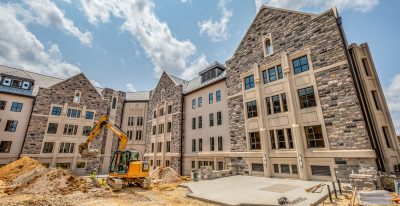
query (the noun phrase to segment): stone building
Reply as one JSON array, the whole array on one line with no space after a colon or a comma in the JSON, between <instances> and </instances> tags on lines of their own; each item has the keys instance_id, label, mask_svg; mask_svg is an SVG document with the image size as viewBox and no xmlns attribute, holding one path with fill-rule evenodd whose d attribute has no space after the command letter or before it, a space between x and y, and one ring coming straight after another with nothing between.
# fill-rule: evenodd
<instances>
[{"instance_id":1,"label":"stone building","mask_svg":"<svg viewBox=\"0 0 400 206\"><path fill-rule=\"evenodd\" d=\"M318 15L310 14L262 6L232 57L226 62L229 123L231 142L231 150L238 154L230 160L243 173L260 173L269 177L290 177L302 179L321 179L328 180L345 177L353 170L363 167L374 167L382 171L394 172L394 165L399 164L399 150L393 127L367 45L348 47L341 24L341 19L335 8ZM366 66L370 75L362 74Z\"/></svg>"}]
</instances>

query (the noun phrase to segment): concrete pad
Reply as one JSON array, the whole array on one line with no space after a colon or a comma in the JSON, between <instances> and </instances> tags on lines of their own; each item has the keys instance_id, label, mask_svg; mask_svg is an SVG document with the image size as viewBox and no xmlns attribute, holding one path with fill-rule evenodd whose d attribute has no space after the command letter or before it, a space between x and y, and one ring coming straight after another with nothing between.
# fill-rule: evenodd
<instances>
[{"instance_id":1,"label":"concrete pad","mask_svg":"<svg viewBox=\"0 0 400 206\"><path fill-rule=\"evenodd\" d=\"M328 194L328 192L325 186L316 193L307 193L304 189L323 183L319 181L306 181L291 179L270 178L250 176L232 176L213 180L208 180L197 182L193 182L182 184L193 192L187 196L207 201L227 205L243 205L247 204L262 205L278 205L278 198L285 197L290 201L297 200L295 205L309 205L316 202Z\"/></svg>"}]
</instances>

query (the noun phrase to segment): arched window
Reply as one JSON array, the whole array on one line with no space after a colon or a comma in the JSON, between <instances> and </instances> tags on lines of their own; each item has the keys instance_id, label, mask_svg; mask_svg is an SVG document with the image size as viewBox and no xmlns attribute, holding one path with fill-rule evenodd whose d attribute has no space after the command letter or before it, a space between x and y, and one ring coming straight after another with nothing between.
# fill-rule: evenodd
<instances>
[{"instance_id":1,"label":"arched window","mask_svg":"<svg viewBox=\"0 0 400 206\"><path fill-rule=\"evenodd\" d=\"M116 97L113 97L112 102L112 109L115 109L116 107Z\"/></svg>"},{"instance_id":2,"label":"arched window","mask_svg":"<svg viewBox=\"0 0 400 206\"><path fill-rule=\"evenodd\" d=\"M272 42L270 37L268 36L266 37L264 37L263 44L264 52L264 56L267 56L272 54L273 52Z\"/></svg>"},{"instance_id":3,"label":"arched window","mask_svg":"<svg viewBox=\"0 0 400 206\"><path fill-rule=\"evenodd\" d=\"M79 103L80 102L81 92L79 91L75 91L74 98L74 103Z\"/></svg>"}]
</instances>

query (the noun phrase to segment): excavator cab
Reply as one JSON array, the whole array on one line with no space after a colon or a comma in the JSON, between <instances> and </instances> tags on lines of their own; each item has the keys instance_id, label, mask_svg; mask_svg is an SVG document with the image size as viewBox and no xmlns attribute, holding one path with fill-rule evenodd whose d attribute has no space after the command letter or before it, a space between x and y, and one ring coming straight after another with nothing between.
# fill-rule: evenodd
<instances>
[{"instance_id":1,"label":"excavator cab","mask_svg":"<svg viewBox=\"0 0 400 206\"><path fill-rule=\"evenodd\" d=\"M129 170L129 164L132 162L139 161L139 153L136 151L131 151L127 150L127 151L115 151L112 157L110 166L109 171L111 173L126 174Z\"/></svg>"}]
</instances>

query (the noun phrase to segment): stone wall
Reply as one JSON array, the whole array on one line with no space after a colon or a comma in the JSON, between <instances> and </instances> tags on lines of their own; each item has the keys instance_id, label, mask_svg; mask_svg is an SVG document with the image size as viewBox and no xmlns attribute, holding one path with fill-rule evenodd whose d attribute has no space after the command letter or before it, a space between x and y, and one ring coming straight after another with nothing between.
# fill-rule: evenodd
<instances>
[{"instance_id":1,"label":"stone wall","mask_svg":"<svg viewBox=\"0 0 400 206\"><path fill-rule=\"evenodd\" d=\"M231 146L231 151L239 152L243 152L247 151L246 134L245 126L244 113L245 109L243 103L243 97L241 94L240 96L228 99L228 110L229 120L231 120L229 126L229 130Z\"/></svg>"}]
</instances>

